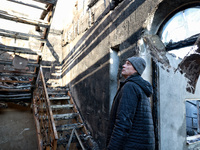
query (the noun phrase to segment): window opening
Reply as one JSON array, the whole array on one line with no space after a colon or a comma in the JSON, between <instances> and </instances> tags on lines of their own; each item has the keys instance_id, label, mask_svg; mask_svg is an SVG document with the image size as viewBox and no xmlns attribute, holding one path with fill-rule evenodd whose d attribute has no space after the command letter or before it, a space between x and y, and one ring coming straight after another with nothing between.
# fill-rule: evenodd
<instances>
[{"instance_id":1,"label":"window opening","mask_svg":"<svg viewBox=\"0 0 200 150\"><path fill-rule=\"evenodd\" d=\"M113 104L113 99L117 91L118 85L118 79L117 75L118 77L119 62L119 58L118 54L119 48L111 48L110 51L110 73L109 71L110 77L110 97L109 110L111 110L112 102Z\"/></svg>"},{"instance_id":2,"label":"window opening","mask_svg":"<svg viewBox=\"0 0 200 150\"><path fill-rule=\"evenodd\" d=\"M200 27L199 29L200 23L200 7L198 6L199 7L194 7L185 9L177 13L164 24L164 25L161 32L161 39L162 41L165 45L168 52L173 54L180 58L182 58L191 50L192 46L195 42L197 39L200 32Z\"/></svg>"},{"instance_id":3,"label":"window opening","mask_svg":"<svg viewBox=\"0 0 200 150\"><path fill-rule=\"evenodd\" d=\"M200 104L200 99L194 100L196 99L190 99L186 100L186 126L187 140L187 144L191 144L196 142L200 142L200 114L199 110Z\"/></svg>"}]
</instances>

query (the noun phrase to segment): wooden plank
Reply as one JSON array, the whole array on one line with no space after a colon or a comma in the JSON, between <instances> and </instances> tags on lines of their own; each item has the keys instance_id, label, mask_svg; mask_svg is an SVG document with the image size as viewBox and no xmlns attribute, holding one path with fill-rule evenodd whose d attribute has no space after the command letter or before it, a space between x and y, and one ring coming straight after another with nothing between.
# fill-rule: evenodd
<instances>
[{"instance_id":1,"label":"wooden plank","mask_svg":"<svg viewBox=\"0 0 200 150\"><path fill-rule=\"evenodd\" d=\"M48 22L41 20L35 20L23 17L22 17L15 15L9 14L8 12L4 11L0 11L0 18L3 18L4 19L13 21L22 23L36 26L47 28L51 27L50 26L48 23Z\"/></svg>"},{"instance_id":2,"label":"wooden plank","mask_svg":"<svg viewBox=\"0 0 200 150\"><path fill-rule=\"evenodd\" d=\"M33 85L29 85L15 86L10 87L12 86L8 86L0 85L0 88L9 89L14 89L27 88L33 87Z\"/></svg>"},{"instance_id":3,"label":"wooden plank","mask_svg":"<svg viewBox=\"0 0 200 150\"><path fill-rule=\"evenodd\" d=\"M55 92L51 91L53 92L48 92L48 95L66 95L67 93L67 91L63 92L65 91L61 92L53 91Z\"/></svg>"},{"instance_id":4,"label":"wooden plank","mask_svg":"<svg viewBox=\"0 0 200 150\"><path fill-rule=\"evenodd\" d=\"M63 88L65 89L61 88L53 89L48 88L48 90L47 88L48 94L62 94L67 95L67 93L69 90L69 88Z\"/></svg>"},{"instance_id":5,"label":"wooden plank","mask_svg":"<svg viewBox=\"0 0 200 150\"><path fill-rule=\"evenodd\" d=\"M10 61L0 60L0 64L5 65L12 65L12 61ZM39 64L33 63L28 63L27 66L39 67Z\"/></svg>"},{"instance_id":6,"label":"wooden plank","mask_svg":"<svg viewBox=\"0 0 200 150\"><path fill-rule=\"evenodd\" d=\"M27 54L36 55L42 55L40 54L35 52L29 51L20 50L16 50L12 49L14 50L10 49L0 48L0 51L8 52L19 53Z\"/></svg>"},{"instance_id":7,"label":"wooden plank","mask_svg":"<svg viewBox=\"0 0 200 150\"><path fill-rule=\"evenodd\" d=\"M7 83L32 83L34 81L25 81L11 80L0 80L0 82Z\"/></svg>"},{"instance_id":8,"label":"wooden plank","mask_svg":"<svg viewBox=\"0 0 200 150\"><path fill-rule=\"evenodd\" d=\"M66 96L62 97L50 97L49 100L70 100L70 97L69 96Z\"/></svg>"},{"instance_id":9,"label":"wooden plank","mask_svg":"<svg viewBox=\"0 0 200 150\"><path fill-rule=\"evenodd\" d=\"M56 127L57 131L60 132L58 131L63 131L72 130L74 128L79 129L77 128L82 128L83 126L84 125L80 123L77 123L73 124L68 124L57 126Z\"/></svg>"},{"instance_id":10,"label":"wooden plank","mask_svg":"<svg viewBox=\"0 0 200 150\"><path fill-rule=\"evenodd\" d=\"M0 98L0 100L15 100L13 101L17 100L16 101L18 100L31 99L31 96L27 96L29 97L10 97Z\"/></svg>"},{"instance_id":11,"label":"wooden plank","mask_svg":"<svg viewBox=\"0 0 200 150\"><path fill-rule=\"evenodd\" d=\"M45 8L37 6L37 5L32 4L23 2L24 1L14 0L6 0L8 1L16 3L27 6L38 9L45 10L47 10Z\"/></svg>"},{"instance_id":12,"label":"wooden plank","mask_svg":"<svg viewBox=\"0 0 200 150\"><path fill-rule=\"evenodd\" d=\"M70 149L70 145L72 141L73 136L75 131L75 128L74 128L71 133L69 140L67 145L66 150L69 150Z\"/></svg>"},{"instance_id":13,"label":"wooden plank","mask_svg":"<svg viewBox=\"0 0 200 150\"><path fill-rule=\"evenodd\" d=\"M45 82L42 69L42 65L40 68L40 74L42 82L42 85L44 90L47 103L47 104L49 111L50 115L49 113L50 116L51 124L50 124L52 127L54 137L54 141L55 139L57 142L58 136L55 125L55 123L52 111L50 105L49 97L48 96ZM56 147L56 145L53 146Z\"/></svg>"},{"instance_id":14,"label":"wooden plank","mask_svg":"<svg viewBox=\"0 0 200 150\"><path fill-rule=\"evenodd\" d=\"M55 121L56 120L64 120L73 119L73 118L78 116L78 113L69 113L65 114L59 114L53 115Z\"/></svg>"},{"instance_id":15,"label":"wooden plank","mask_svg":"<svg viewBox=\"0 0 200 150\"><path fill-rule=\"evenodd\" d=\"M7 97L20 97L31 96L31 93L26 93L28 94L18 94L10 95L12 94L6 95L1 95L0 93L0 98L4 97L2 98Z\"/></svg>"},{"instance_id":16,"label":"wooden plank","mask_svg":"<svg viewBox=\"0 0 200 150\"><path fill-rule=\"evenodd\" d=\"M41 16L40 17L41 20L44 20L48 13L51 14L52 14L53 5L52 7L52 5L48 5L47 8L47 10L42 12ZM46 40L46 31L47 27L44 32L43 38L44 37ZM40 31L40 27L38 25L36 28L36 31ZM49 17L49 15L47 21L50 22Z\"/></svg>"},{"instance_id":17,"label":"wooden plank","mask_svg":"<svg viewBox=\"0 0 200 150\"><path fill-rule=\"evenodd\" d=\"M31 54L34 55L41 55L41 51L39 50L33 50L28 48L18 47L4 45L0 45L0 50L3 51L8 52L6 51L17 53Z\"/></svg>"},{"instance_id":18,"label":"wooden plank","mask_svg":"<svg viewBox=\"0 0 200 150\"><path fill-rule=\"evenodd\" d=\"M17 70L0 70L0 74L1 72L6 73L13 73L26 74L36 74L33 72L23 71L19 70L21 71Z\"/></svg>"},{"instance_id":19,"label":"wooden plank","mask_svg":"<svg viewBox=\"0 0 200 150\"><path fill-rule=\"evenodd\" d=\"M35 77L38 75L34 74L25 74L21 73L23 74L15 73L10 74L6 73L0 73L1 78L2 76L11 77L17 77L15 76L20 77Z\"/></svg>"},{"instance_id":20,"label":"wooden plank","mask_svg":"<svg viewBox=\"0 0 200 150\"><path fill-rule=\"evenodd\" d=\"M57 1L58 0L33 0L35 1L47 4L54 4L55 5Z\"/></svg>"},{"instance_id":21,"label":"wooden plank","mask_svg":"<svg viewBox=\"0 0 200 150\"><path fill-rule=\"evenodd\" d=\"M33 115L35 122L36 129L37 133L38 146L38 150L43 150L43 144L42 137L41 133L39 120L37 116L38 116L38 112L36 100L37 99L33 98Z\"/></svg>"},{"instance_id":22,"label":"wooden plank","mask_svg":"<svg viewBox=\"0 0 200 150\"><path fill-rule=\"evenodd\" d=\"M86 150L79 136L77 131L76 130L75 128L75 134L78 140L80 145L81 145L82 150Z\"/></svg>"},{"instance_id":23,"label":"wooden plank","mask_svg":"<svg viewBox=\"0 0 200 150\"><path fill-rule=\"evenodd\" d=\"M53 110L57 109L55 110L62 109L68 109L73 108L73 104L68 104L64 105L51 105L51 107Z\"/></svg>"},{"instance_id":24,"label":"wooden plank","mask_svg":"<svg viewBox=\"0 0 200 150\"><path fill-rule=\"evenodd\" d=\"M30 92L32 90L30 89L0 89L0 92L3 92L1 91L6 92Z\"/></svg>"},{"instance_id":25,"label":"wooden plank","mask_svg":"<svg viewBox=\"0 0 200 150\"><path fill-rule=\"evenodd\" d=\"M45 42L47 41L43 39L42 40L43 36L33 35L34 34L29 34L18 32L8 30L2 29L0 29L0 36L2 36L12 38L25 40L29 40L30 37L43 42Z\"/></svg>"}]
</instances>

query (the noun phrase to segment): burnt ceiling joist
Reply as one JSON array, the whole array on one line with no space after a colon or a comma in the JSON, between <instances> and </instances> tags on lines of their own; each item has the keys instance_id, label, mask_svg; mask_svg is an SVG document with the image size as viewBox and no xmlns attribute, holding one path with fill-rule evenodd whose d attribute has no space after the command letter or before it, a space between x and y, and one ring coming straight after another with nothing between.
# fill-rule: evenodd
<instances>
[{"instance_id":1,"label":"burnt ceiling joist","mask_svg":"<svg viewBox=\"0 0 200 150\"><path fill-rule=\"evenodd\" d=\"M0 18L9 20L21 23L32 25L46 28L49 28L49 23L47 21L39 20L35 20L28 18L16 16L8 13L9 12L4 11L0 11Z\"/></svg>"},{"instance_id":2,"label":"burnt ceiling joist","mask_svg":"<svg viewBox=\"0 0 200 150\"><path fill-rule=\"evenodd\" d=\"M185 47L194 45L199 35L199 33L197 34L192 36L184 40L182 40L178 42L171 42L166 45L166 51L171 51L169 50L177 49Z\"/></svg>"},{"instance_id":3,"label":"burnt ceiling joist","mask_svg":"<svg viewBox=\"0 0 200 150\"><path fill-rule=\"evenodd\" d=\"M39 9L46 11L47 9L36 5L25 2L20 1L16 0L6 0L8 1L20 4L31 7Z\"/></svg>"},{"instance_id":4,"label":"burnt ceiling joist","mask_svg":"<svg viewBox=\"0 0 200 150\"><path fill-rule=\"evenodd\" d=\"M29 40L29 38L34 38L36 40L43 41L41 42L45 42L47 41L43 39L43 36L39 35L28 34L19 32L13 31L2 29L0 29L0 36L13 38L16 39Z\"/></svg>"},{"instance_id":5,"label":"burnt ceiling joist","mask_svg":"<svg viewBox=\"0 0 200 150\"><path fill-rule=\"evenodd\" d=\"M2 0L1 4L5 3L5 7L0 7L0 101L7 102L15 102L17 103L22 101L31 102L32 92L35 86L34 85L41 59L42 55L42 51L47 38L50 27L54 9L57 2L57 0ZM36 12L30 12L34 10ZM3 27L2 24L6 24Z\"/></svg>"}]
</instances>

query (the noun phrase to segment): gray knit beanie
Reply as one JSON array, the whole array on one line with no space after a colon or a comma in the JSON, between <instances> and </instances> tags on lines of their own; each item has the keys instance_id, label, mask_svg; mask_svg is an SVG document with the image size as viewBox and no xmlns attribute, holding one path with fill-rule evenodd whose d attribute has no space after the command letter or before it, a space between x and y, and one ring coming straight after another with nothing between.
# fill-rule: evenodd
<instances>
[{"instance_id":1,"label":"gray knit beanie","mask_svg":"<svg viewBox=\"0 0 200 150\"><path fill-rule=\"evenodd\" d=\"M143 71L145 70L146 64L145 60L143 58L139 57L131 57L127 59L133 66L140 75L142 75Z\"/></svg>"}]
</instances>

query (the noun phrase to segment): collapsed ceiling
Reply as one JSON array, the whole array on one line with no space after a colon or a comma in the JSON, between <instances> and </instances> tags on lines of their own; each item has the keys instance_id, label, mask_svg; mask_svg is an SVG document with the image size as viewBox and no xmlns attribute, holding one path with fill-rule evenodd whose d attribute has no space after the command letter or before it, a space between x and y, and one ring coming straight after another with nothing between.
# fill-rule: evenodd
<instances>
[{"instance_id":1,"label":"collapsed ceiling","mask_svg":"<svg viewBox=\"0 0 200 150\"><path fill-rule=\"evenodd\" d=\"M10 101L18 103L30 101L32 96L32 91L40 64L42 52L43 48L44 48L49 29L50 29L51 21L54 9L56 4L56 0L1 0L0 13L0 100L6 102Z\"/></svg>"}]
</instances>

